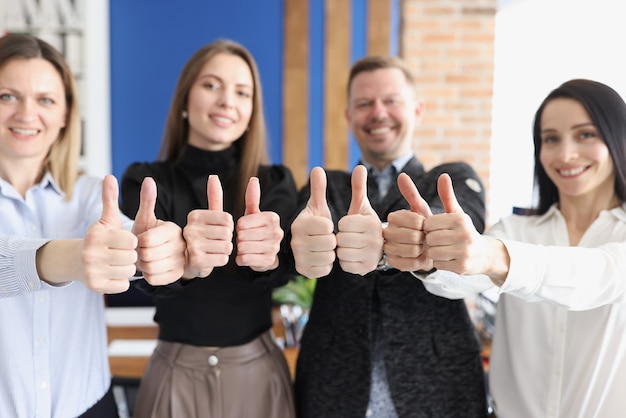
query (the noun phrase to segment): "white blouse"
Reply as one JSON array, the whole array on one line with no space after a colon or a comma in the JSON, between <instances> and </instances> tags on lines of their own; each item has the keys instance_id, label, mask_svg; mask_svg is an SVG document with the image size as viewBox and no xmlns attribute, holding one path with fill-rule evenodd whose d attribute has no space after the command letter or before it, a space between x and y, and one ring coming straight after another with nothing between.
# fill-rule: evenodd
<instances>
[{"instance_id":1,"label":"white blouse","mask_svg":"<svg viewBox=\"0 0 626 418\"><path fill-rule=\"evenodd\" d=\"M496 316L496 325L490 360L490 386L498 418L559 417L622 417L626 410L626 282L626 205L601 213L585 233L577 247L570 247L565 220L555 205L543 216L508 216L491 228L488 234L502 240L511 256L510 271L500 293ZM450 298L460 298L493 286L485 276L462 276L443 271L423 278L425 286L433 293Z\"/></svg>"}]
</instances>

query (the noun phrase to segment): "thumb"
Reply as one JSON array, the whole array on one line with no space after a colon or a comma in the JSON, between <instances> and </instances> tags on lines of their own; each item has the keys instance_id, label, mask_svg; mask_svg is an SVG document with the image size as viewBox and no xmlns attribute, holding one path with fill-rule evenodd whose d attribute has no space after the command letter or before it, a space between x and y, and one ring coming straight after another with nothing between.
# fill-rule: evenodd
<instances>
[{"instance_id":1,"label":"thumb","mask_svg":"<svg viewBox=\"0 0 626 418\"><path fill-rule=\"evenodd\" d=\"M119 210L118 195L119 195L117 179L112 175L106 175L103 180L102 187L102 213L100 221L102 223L113 228L122 228L122 223Z\"/></svg>"},{"instance_id":2,"label":"thumb","mask_svg":"<svg viewBox=\"0 0 626 418\"><path fill-rule=\"evenodd\" d=\"M149 177L145 177L142 183L140 194L140 201L138 210L135 219L135 224L141 228L143 232L155 227L157 224L157 220L154 212L157 198L157 187L153 178Z\"/></svg>"},{"instance_id":3,"label":"thumb","mask_svg":"<svg viewBox=\"0 0 626 418\"><path fill-rule=\"evenodd\" d=\"M437 185L438 193L444 207L446 213L464 213L456 198L450 176L445 173L439 176Z\"/></svg>"},{"instance_id":4,"label":"thumb","mask_svg":"<svg viewBox=\"0 0 626 418\"><path fill-rule=\"evenodd\" d=\"M245 194L245 215L254 214L260 212L260 196L261 192L260 188L259 179L256 177L251 177L247 186Z\"/></svg>"},{"instance_id":5,"label":"thumb","mask_svg":"<svg viewBox=\"0 0 626 418\"><path fill-rule=\"evenodd\" d=\"M432 215L430 207L426 201L421 196L417 188L410 177L405 173L400 173L397 180L398 186L401 193L409 204L412 212L418 213L425 217Z\"/></svg>"},{"instance_id":6,"label":"thumb","mask_svg":"<svg viewBox=\"0 0 626 418\"><path fill-rule=\"evenodd\" d=\"M371 207L369 200L367 197L367 169L362 165L357 165L352 172L351 180L352 196L350 206L348 210L348 215L358 214Z\"/></svg>"},{"instance_id":7,"label":"thumb","mask_svg":"<svg viewBox=\"0 0 626 418\"><path fill-rule=\"evenodd\" d=\"M320 167L314 167L311 172L310 177L310 197L307 206L315 216L323 216L331 219L330 211L326 199L326 189L327 181L324 169Z\"/></svg>"},{"instance_id":8,"label":"thumb","mask_svg":"<svg viewBox=\"0 0 626 418\"><path fill-rule=\"evenodd\" d=\"M210 175L207 182L207 187L208 209L216 211L223 211L223 190L218 175Z\"/></svg>"}]
</instances>

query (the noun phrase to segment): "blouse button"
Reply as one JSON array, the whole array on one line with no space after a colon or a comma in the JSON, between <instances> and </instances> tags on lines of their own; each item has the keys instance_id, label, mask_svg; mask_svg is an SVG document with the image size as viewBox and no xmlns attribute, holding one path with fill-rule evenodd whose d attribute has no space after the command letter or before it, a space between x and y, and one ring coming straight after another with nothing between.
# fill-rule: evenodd
<instances>
[{"instance_id":1,"label":"blouse button","mask_svg":"<svg viewBox=\"0 0 626 418\"><path fill-rule=\"evenodd\" d=\"M217 356L213 355L210 355L208 358L208 364L211 366L215 366L217 365L219 361Z\"/></svg>"}]
</instances>

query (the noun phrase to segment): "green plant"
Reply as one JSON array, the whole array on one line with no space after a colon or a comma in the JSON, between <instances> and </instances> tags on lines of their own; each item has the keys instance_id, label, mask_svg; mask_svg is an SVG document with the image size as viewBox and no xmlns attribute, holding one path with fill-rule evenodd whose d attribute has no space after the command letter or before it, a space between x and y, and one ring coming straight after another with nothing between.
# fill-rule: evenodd
<instances>
[{"instance_id":1,"label":"green plant","mask_svg":"<svg viewBox=\"0 0 626 418\"><path fill-rule=\"evenodd\" d=\"M291 279L284 286L277 288L273 291L273 301L277 304L289 304L298 305L305 310L310 310L312 305L314 292L317 279L313 278L309 279L301 275L296 275Z\"/></svg>"}]
</instances>

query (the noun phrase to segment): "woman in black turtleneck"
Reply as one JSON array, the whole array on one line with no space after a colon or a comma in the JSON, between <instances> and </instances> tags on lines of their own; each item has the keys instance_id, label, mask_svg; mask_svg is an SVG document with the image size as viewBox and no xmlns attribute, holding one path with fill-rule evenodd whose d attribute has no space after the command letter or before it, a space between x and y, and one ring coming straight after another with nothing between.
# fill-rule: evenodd
<instances>
[{"instance_id":1,"label":"woman in black turtleneck","mask_svg":"<svg viewBox=\"0 0 626 418\"><path fill-rule=\"evenodd\" d=\"M243 47L233 41L219 40L201 48L189 60L181 73L170 108L158 163L134 163L125 172L122 181L122 209L131 218L138 212L141 183L146 176L154 177L158 187L158 199L155 211L157 218L174 221L184 229L188 259L185 273L180 280L168 286L154 287L142 281L135 282L143 291L154 296L156 307L155 321L159 324L159 341L141 382L135 413L135 418L196 417L265 417L288 418L294 416L292 389L288 368L283 355L271 337L271 290L288 280L288 264L279 259L279 250L286 226L296 205L296 188L291 174L285 166L266 164L266 133L258 71L252 55Z\"/></svg>"}]
</instances>

